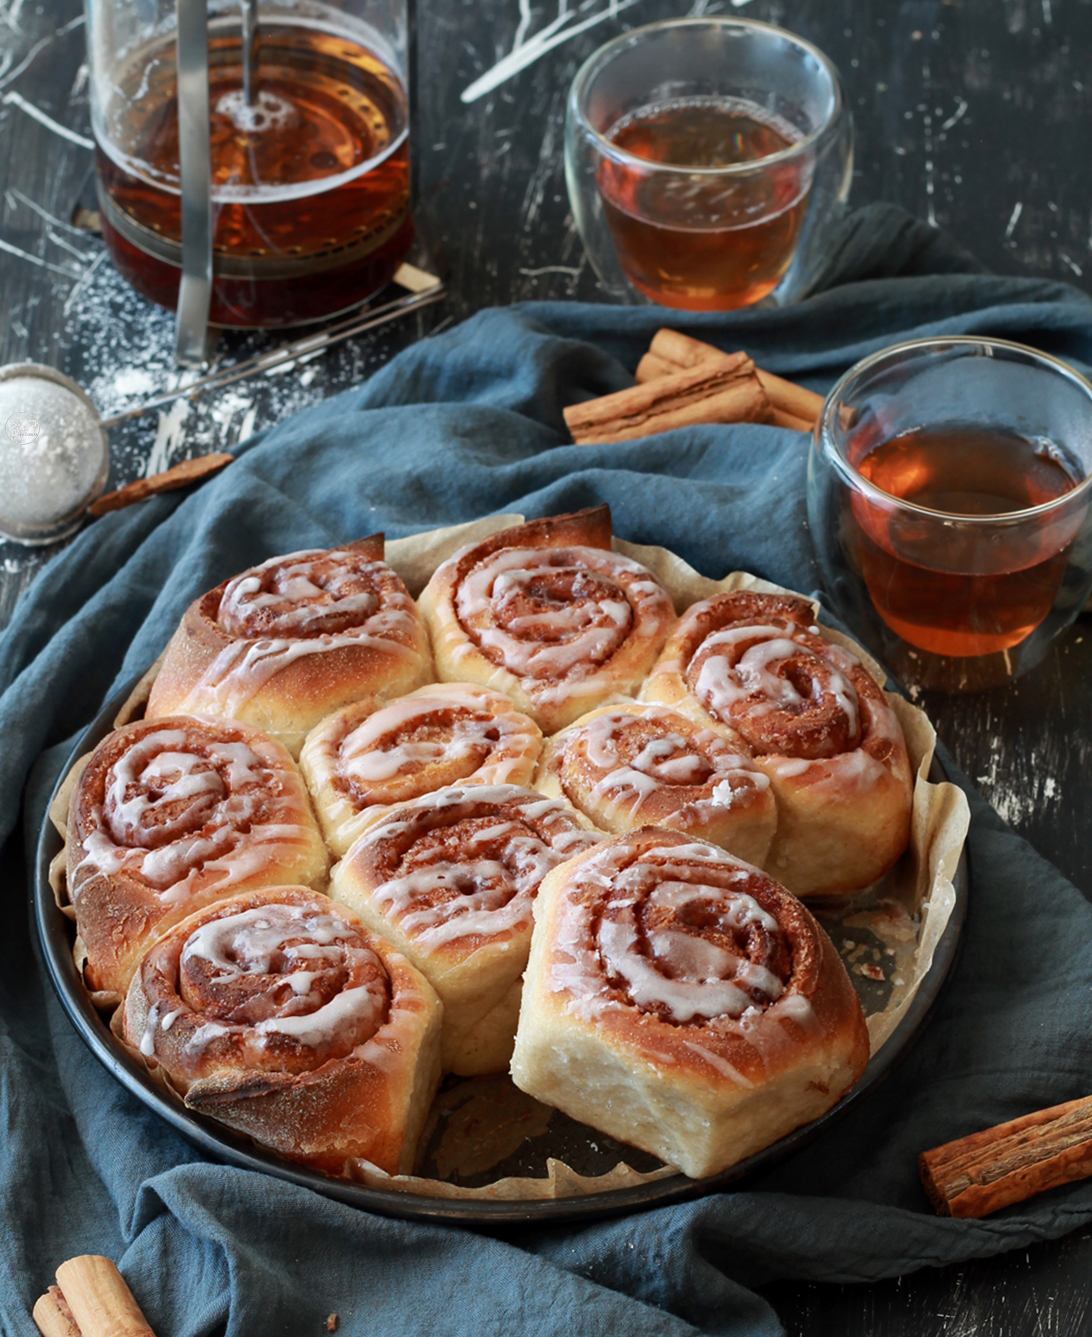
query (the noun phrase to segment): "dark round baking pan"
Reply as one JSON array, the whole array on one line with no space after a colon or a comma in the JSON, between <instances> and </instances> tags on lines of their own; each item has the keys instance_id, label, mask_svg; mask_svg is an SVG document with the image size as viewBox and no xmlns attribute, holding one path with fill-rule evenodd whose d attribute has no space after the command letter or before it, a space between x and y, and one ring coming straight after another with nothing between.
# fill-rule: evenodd
<instances>
[{"instance_id":1,"label":"dark round baking pan","mask_svg":"<svg viewBox=\"0 0 1092 1337\"><path fill-rule=\"evenodd\" d=\"M73 924L57 906L49 882L49 865L62 846L59 835L47 815L40 830L31 890L33 915L48 973L68 1017L95 1056L120 1083L209 1157L228 1164L273 1175L356 1207L400 1218L481 1227L581 1221L660 1206L727 1189L773 1167L807 1145L869 1095L893 1069L920 1032L956 960L968 900L968 865L963 852L954 879L956 903L925 976L896 1029L869 1063L855 1088L826 1114L720 1174L696 1181L677 1173L647 1183L574 1197L510 1200L429 1196L386 1190L332 1177L286 1162L191 1111L157 1085L114 1039L103 1016L93 1006L72 958ZM560 1116L553 1117L539 1157L544 1164L546 1153L572 1162L583 1138L590 1163L572 1167L586 1174L601 1173L622 1156L636 1169L647 1170L658 1162ZM107 736L132 684L106 704L75 745L61 772L62 780L73 762ZM517 1155L509 1168L502 1164L486 1177L529 1173ZM930 779L941 781L947 776L934 758ZM859 989L868 985L851 975Z\"/></svg>"}]
</instances>

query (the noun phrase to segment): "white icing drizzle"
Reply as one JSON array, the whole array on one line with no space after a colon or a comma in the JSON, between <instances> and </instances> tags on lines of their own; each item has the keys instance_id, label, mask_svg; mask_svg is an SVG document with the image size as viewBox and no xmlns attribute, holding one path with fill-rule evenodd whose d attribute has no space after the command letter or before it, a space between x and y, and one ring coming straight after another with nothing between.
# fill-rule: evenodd
<instances>
[{"instance_id":1,"label":"white icing drizzle","mask_svg":"<svg viewBox=\"0 0 1092 1337\"><path fill-rule=\"evenodd\" d=\"M654 635L669 622L674 613L668 594L643 566L618 554L595 548L576 546L565 548L510 548L489 555L469 571L455 594L454 607L459 622L489 657L520 679L530 680L552 700L563 699L567 683L589 679L630 638Z\"/></svg>"},{"instance_id":2,"label":"white icing drizzle","mask_svg":"<svg viewBox=\"0 0 1092 1337\"><path fill-rule=\"evenodd\" d=\"M491 694L455 690L410 695L379 709L347 734L339 748L339 770L346 780L362 791L410 772L436 766L463 769L462 780L472 776L486 784L504 784L517 771L528 751L537 747L538 731L526 717L512 709L498 708L499 698ZM444 734L423 740L402 737L443 711L453 712Z\"/></svg>"},{"instance_id":3,"label":"white icing drizzle","mask_svg":"<svg viewBox=\"0 0 1092 1337\"><path fill-rule=\"evenodd\" d=\"M199 713L210 710L226 714L236 713L251 700L266 683L297 660L345 648L367 648L406 660L412 660L419 652L417 615L409 597L398 595L397 600L403 605L385 609L370 618L364 627L333 634L322 634L296 640L265 638L233 641L224 647L194 685L178 708L179 713Z\"/></svg>"},{"instance_id":4,"label":"white icing drizzle","mask_svg":"<svg viewBox=\"0 0 1092 1337\"><path fill-rule=\"evenodd\" d=\"M688 1039L684 1042L689 1050L711 1066L721 1075L737 1085L747 1089L753 1089L755 1084L744 1076L738 1069L709 1047Z\"/></svg>"},{"instance_id":5,"label":"white icing drizzle","mask_svg":"<svg viewBox=\"0 0 1092 1337\"><path fill-rule=\"evenodd\" d=\"M213 1039L225 1035L240 1035L261 1047L276 1035L287 1036L304 1048L321 1048L347 1031L367 1040L383 1023L388 1003L387 975L372 949L354 939L354 930L336 916L314 908L280 903L270 903L206 921L189 936L181 953L180 969L183 974L197 962L203 962L219 987L229 987L247 977L269 987L245 994L249 1021L229 1021L210 1018L198 1027L185 1047L192 1058ZM348 983L322 1002L313 995L313 985L323 972L353 980L362 976L364 983ZM272 991L288 983L289 997L274 997ZM175 1010L172 1020L185 1010Z\"/></svg>"},{"instance_id":6,"label":"white icing drizzle","mask_svg":"<svg viewBox=\"0 0 1092 1337\"><path fill-rule=\"evenodd\" d=\"M426 819L419 828L426 845L424 855L418 855L412 843L402 856L412 870L383 880L368 894L377 910L428 951L464 937L504 935L531 924L533 898L549 870L600 837L579 827L564 802L541 797L517 786L477 786L444 790L399 808L363 834L348 857L366 860L370 850L411 825L429 810L439 814L466 803L466 813L454 812L457 821L465 815L479 823L462 839L456 860L437 852L432 858L426 844L434 832L443 833L444 821L434 825Z\"/></svg>"},{"instance_id":7,"label":"white icing drizzle","mask_svg":"<svg viewBox=\"0 0 1092 1337\"><path fill-rule=\"evenodd\" d=\"M772 936L781 933L776 919L743 889L755 871L712 845L694 842L656 847L626 863L626 845L608 846L580 864L558 906L556 936L549 969L549 988L567 994L566 1008L590 1020L606 1009L631 1006L611 994L611 987L622 987L636 1009L667 1017L672 1025L717 1029L739 1029L746 1019L786 1000L784 983L767 968L729 949L724 941L755 926ZM601 886L604 913L592 933L594 911L584 889ZM719 929L720 939L705 936L698 923ZM800 999L795 1011L811 1008L806 999Z\"/></svg>"},{"instance_id":8,"label":"white icing drizzle","mask_svg":"<svg viewBox=\"0 0 1092 1337\"><path fill-rule=\"evenodd\" d=\"M103 802L92 806L72 880L74 902L88 876L100 872L111 877L127 871L155 891L165 905L186 898L197 876L206 875L225 888L249 878L271 860L280 863L311 847L315 833L302 821L261 822L262 813L286 810L278 781L269 763L244 742L219 741L208 733L169 727L150 729L119 754L106 774Z\"/></svg>"},{"instance_id":9,"label":"white icing drizzle","mask_svg":"<svg viewBox=\"0 0 1092 1337\"><path fill-rule=\"evenodd\" d=\"M348 648L366 648L407 661L423 652L423 633L415 605L392 568L349 549L306 551L273 558L237 576L226 585L215 614L219 629L230 639L176 708L182 713L237 714L270 679L302 658Z\"/></svg>"},{"instance_id":10,"label":"white icing drizzle","mask_svg":"<svg viewBox=\"0 0 1092 1337\"><path fill-rule=\"evenodd\" d=\"M263 623L274 625L280 634L289 638L312 636L344 627L347 621L360 625L377 611L380 603L375 578L390 571L384 563L370 560L348 550L309 550L272 558L228 581L219 605L218 622L233 637L246 637L255 613L264 614Z\"/></svg>"},{"instance_id":11,"label":"white icing drizzle","mask_svg":"<svg viewBox=\"0 0 1092 1337\"><path fill-rule=\"evenodd\" d=\"M702 661L694 686L695 694L710 713L728 723L741 725L746 716L757 721L765 714L780 712L791 718L813 712L820 697L828 699L831 715L841 720L847 738L858 739L862 725L861 703L849 675L860 662L840 647L826 642L809 645L777 625L735 625L710 634L702 643ZM795 676L804 675L812 686L810 694L803 694L789 674L776 672L777 667L787 661L793 662ZM733 714L733 708L742 703L746 709L743 717Z\"/></svg>"},{"instance_id":12,"label":"white icing drizzle","mask_svg":"<svg viewBox=\"0 0 1092 1337\"><path fill-rule=\"evenodd\" d=\"M384 992L373 985L348 988L337 994L328 1002L314 1012L303 1014L289 1014L260 1021L254 1029L264 1038L277 1033L293 1037L301 1044L308 1047L318 1047L326 1043L347 1023L365 1019L377 1028L381 1022L386 998Z\"/></svg>"},{"instance_id":13,"label":"white icing drizzle","mask_svg":"<svg viewBox=\"0 0 1092 1337\"><path fill-rule=\"evenodd\" d=\"M635 820L643 803L660 789L697 788L698 795L687 795L700 805L708 802L722 808L733 805L736 787L760 791L769 787L768 777L735 751L725 740L705 729L686 730L687 721L665 708L646 706L639 713L626 710L607 711L572 729L565 736L564 751L583 752L591 768L604 774L591 786L590 797L594 801L613 795L628 806L630 820ZM649 725L663 729L663 733L646 739L631 760L623 761L627 732L647 729Z\"/></svg>"},{"instance_id":14,"label":"white icing drizzle","mask_svg":"<svg viewBox=\"0 0 1092 1337\"><path fill-rule=\"evenodd\" d=\"M149 1008L139 1045L139 1051L144 1058L151 1058L155 1052L155 1036L160 1017L158 1003L152 1003Z\"/></svg>"}]
</instances>

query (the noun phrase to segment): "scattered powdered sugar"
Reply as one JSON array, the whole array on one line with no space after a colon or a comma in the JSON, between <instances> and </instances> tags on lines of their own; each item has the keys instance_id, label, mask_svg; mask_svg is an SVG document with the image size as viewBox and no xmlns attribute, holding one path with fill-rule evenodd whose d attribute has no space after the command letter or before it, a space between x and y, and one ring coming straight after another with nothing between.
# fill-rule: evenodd
<instances>
[{"instance_id":1,"label":"scattered powdered sugar","mask_svg":"<svg viewBox=\"0 0 1092 1337\"><path fill-rule=\"evenodd\" d=\"M290 363L277 376L257 375L191 401L182 400L109 428L111 488L186 460L215 451L235 451L245 440L344 389L357 385L401 349L436 326L443 316L429 308L400 321L357 336L320 353ZM58 322L52 345L38 346L28 338L23 357L59 367L88 393L105 420L159 395L193 383L200 373L179 368L174 361L174 314L140 296L115 269L100 238L70 229L65 233L80 256L65 254L65 273L54 276ZM222 331L210 370L224 368L302 336L299 330ZM0 542L4 572L22 586L55 548L28 549L14 543Z\"/></svg>"}]
</instances>

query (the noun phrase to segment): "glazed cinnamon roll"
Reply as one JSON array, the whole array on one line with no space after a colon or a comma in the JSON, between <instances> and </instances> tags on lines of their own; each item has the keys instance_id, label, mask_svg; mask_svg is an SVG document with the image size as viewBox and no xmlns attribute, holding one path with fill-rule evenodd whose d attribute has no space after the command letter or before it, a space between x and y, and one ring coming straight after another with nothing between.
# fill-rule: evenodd
<instances>
[{"instance_id":1,"label":"glazed cinnamon roll","mask_svg":"<svg viewBox=\"0 0 1092 1337\"><path fill-rule=\"evenodd\" d=\"M330 848L340 857L372 821L388 807L455 784L530 784L543 743L539 727L501 694L461 683L428 685L387 705L371 697L342 709L313 729L302 748L300 764Z\"/></svg>"},{"instance_id":2,"label":"glazed cinnamon roll","mask_svg":"<svg viewBox=\"0 0 1092 1337\"><path fill-rule=\"evenodd\" d=\"M334 870L329 893L352 908L371 929L386 936L430 981L444 1005L443 1070L468 1075L504 1070L510 1056L531 932L534 898L545 873L598 839L568 806L529 789L509 785L454 787L393 808L366 830Z\"/></svg>"},{"instance_id":3,"label":"glazed cinnamon roll","mask_svg":"<svg viewBox=\"0 0 1092 1337\"><path fill-rule=\"evenodd\" d=\"M284 747L259 731L238 722L190 717L169 717L130 724L108 735L85 764L70 802L66 848L66 889L74 909L85 982L107 1002L121 996L141 954L159 933L201 906L243 890L281 883L324 884L329 859L299 772Z\"/></svg>"},{"instance_id":4,"label":"glazed cinnamon roll","mask_svg":"<svg viewBox=\"0 0 1092 1337\"><path fill-rule=\"evenodd\" d=\"M547 796L564 796L597 827L617 834L648 824L664 826L718 843L749 862L760 863L766 857L776 825L776 809L768 777L722 737L667 707L629 703L595 709L548 742L535 784Z\"/></svg>"},{"instance_id":5,"label":"glazed cinnamon roll","mask_svg":"<svg viewBox=\"0 0 1092 1337\"><path fill-rule=\"evenodd\" d=\"M437 569L418 601L429 628L438 675L443 680L469 680L504 692L548 734L556 732L598 704L633 695L655 659L674 620L672 600L651 571L612 550L609 508L601 508L528 522L461 549Z\"/></svg>"},{"instance_id":6,"label":"glazed cinnamon roll","mask_svg":"<svg viewBox=\"0 0 1092 1337\"><path fill-rule=\"evenodd\" d=\"M912 779L902 730L879 685L854 654L824 637L808 601L793 596L737 591L695 604L681 617L642 693L645 700L665 703L735 741L769 777L778 809L777 831L764 866L793 892L802 896L840 895L869 886L890 868L909 843Z\"/></svg>"},{"instance_id":7,"label":"glazed cinnamon roll","mask_svg":"<svg viewBox=\"0 0 1092 1337\"><path fill-rule=\"evenodd\" d=\"M170 642L147 704L148 717L182 713L223 716L245 720L279 739L296 758L307 732L326 715L369 693L387 698L403 694L432 679L426 632L400 576L382 561L384 546L381 534L335 549L277 556L224 582L191 604Z\"/></svg>"},{"instance_id":8,"label":"glazed cinnamon roll","mask_svg":"<svg viewBox=\"0 0 1092 1337\"><path fill-rule=\"evenodd\" d=\"M170 929L144 956L114 1027L159 1080L182 1096L188 1108L207 1114L283 1156L335 1175L345 1172L347 1159L364 1158L391 1174L408 1172L439 1077L440 1005L427 981L381 938L367 932L352 912L303 887L277 887L231 898L200 911Z\"/></svg>"},{"instance_id":9,"label":"glazed cinnamon roll","mask_svg":"<svg viewBox=\"0 0 1092 1337\"><path fill-rule=\"evenodd\" d=\"M661 828L646 828L588 850L547 875L536 902L534 934L511 1069L516 1086L584 1123L658 1156L693 1178L718 1173L829 1109L852 1085L868 1062L868 1034L859 1001L834 947L804 906L768 876L713 845Z\"/></svg>"}]
</instances>

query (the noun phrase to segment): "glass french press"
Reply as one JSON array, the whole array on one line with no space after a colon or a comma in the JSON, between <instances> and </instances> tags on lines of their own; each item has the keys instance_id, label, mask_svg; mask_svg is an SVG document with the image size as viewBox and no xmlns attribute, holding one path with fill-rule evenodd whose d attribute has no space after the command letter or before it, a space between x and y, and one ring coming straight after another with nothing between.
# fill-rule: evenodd
<instances>
[{"instance_id":1,"label":"glass french press","mask_svg":"<svg viewBox=\"0 0 1092 1337\"><path fill-rule=\"evenodd\" d=\"M140 293L177 311L176 357L186 366L206 361L208 326L279 327L314 321L356 305L390 280L411 245L406 0L87 0L92 115L103 233L117 267Z\"/></svg>"}]
</instances>

